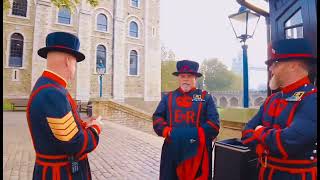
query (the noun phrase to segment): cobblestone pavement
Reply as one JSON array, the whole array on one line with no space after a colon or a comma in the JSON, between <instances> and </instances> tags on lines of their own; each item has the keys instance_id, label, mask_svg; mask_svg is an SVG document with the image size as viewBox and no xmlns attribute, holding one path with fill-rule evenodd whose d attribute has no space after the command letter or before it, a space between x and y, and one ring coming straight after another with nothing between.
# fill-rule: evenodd
<instances>
[{"instance_id":1,"label":"cobblestone pavement","mask_svg":"<svg viewBox=\"0 0 320 180\"><path fill-rule=\"evenodd\" d=\"M110 179L114 179L118 180L127 179L149 180L158 179L159 171L159 163L162 143L163 139L160 137L112 122L104 121L103 131L102 131L99 144L97 148L94 152L89 154L89 158L92 174L94 180ZM32 145L31 137L28 129L25 112L3 112L3 124L4 134L3 138L4 142L3 151L3 176L5 180L28 180L32 179L33 165L34 165L35 155Z\"/></svg>"}]
</instances>

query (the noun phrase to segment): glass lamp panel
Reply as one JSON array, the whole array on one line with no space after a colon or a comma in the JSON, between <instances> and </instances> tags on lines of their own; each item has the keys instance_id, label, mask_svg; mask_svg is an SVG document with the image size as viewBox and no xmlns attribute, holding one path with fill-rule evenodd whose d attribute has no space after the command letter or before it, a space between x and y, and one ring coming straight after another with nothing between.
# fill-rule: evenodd
<instances>
[{"instance_id":1,"label":"glass lamp panel","mask_svg":"<svg viewBox=\"0 0 320 180\"><path fill-rule=\"evenodd\" d=\"M240 13L233 15L229 16L229 18L234 29L236 33L237 38L238 37L244 34L246 34L246 13L241 13L239 14Z\"/></svg>"},{"instance_id":2,"label":"glass lamp panel","mask_svg":"<svg viewBox=\"0 0 320 180\"><path fill-rule=\"evenodd\" d=\"M248 25L247 34L251 36L252 36L255 30L260 17L259 15L251 13L250 11L248 14Z\"/></svg>"}]
</instances>

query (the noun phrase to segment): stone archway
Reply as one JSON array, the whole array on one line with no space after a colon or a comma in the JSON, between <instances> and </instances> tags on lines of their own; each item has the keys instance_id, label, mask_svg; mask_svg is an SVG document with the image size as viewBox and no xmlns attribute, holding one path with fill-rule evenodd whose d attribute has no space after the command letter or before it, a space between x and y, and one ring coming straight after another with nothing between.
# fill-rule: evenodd
<instances>
[{"instance_id":1,"label":"stone archway","mask_svg":"<svg viewBox=\"0 0 320 180\"><path fill-rule=\"evenodd\" d=\"M256 98L254 102L254 106L261 106L263 104L264 98L263 97L260 97Z\"/></svg>"},{"instance_id":2,"label":"stone archway","mask_svg":"<svg viewBox=\"0 0 320 180\"><path fill-rule=\"evenodd\" d=\"M220 106L224 108L228 106L228 103L226 97L222 96L224 97L222 97L219 99L220 105Z\"/></svg>"},{"instance_id":3,"label":"stone archway","mask_svg":"<svg viewBox=\"0 0 320 180\"><path fill-rule=\"evenodd\" d=\"M232 97L229 102L230 102L230 106L235 107L239 106L239 101L236 97Z\"/></svg>"},{"instance_id":4,"label":"stone archway","mask_svg":"<svg viewBox=\"0 0 320 180\"><path fill-rule=\"evenodd\" d=\"M218 104L217 99L215 96L212 96L213 100L216 105Z\"/></svg>"}]
</instances>

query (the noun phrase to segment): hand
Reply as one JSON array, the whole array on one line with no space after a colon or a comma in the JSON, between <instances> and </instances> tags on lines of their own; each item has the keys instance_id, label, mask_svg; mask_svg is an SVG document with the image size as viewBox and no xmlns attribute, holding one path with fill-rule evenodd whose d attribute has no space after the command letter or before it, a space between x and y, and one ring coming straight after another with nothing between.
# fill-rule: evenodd
<instances>
[{"instance_id":1,"label":"hand","mask_svg":"<svg viewBox=\"0 0 320 180\"><path fill-rule=\"evenodd\" d=\"M100 129L102 124L103 126L103 122L101 120L101 116L96 117L98 118L92 118L94 117L90 118L90 119L87 123L87 124L86 128L92 126L92 125L96 125L100 127Z\"/></svg>"},{"instance_id":2,"label":"hand","mask_svg":"<svg viewBox=\"0 0 320 180\"><path fill-rule=\"evenodd\" d=\"M262 125L258 125L255 129L255 131L263 127Z\"/></svg>"}]
</instances>

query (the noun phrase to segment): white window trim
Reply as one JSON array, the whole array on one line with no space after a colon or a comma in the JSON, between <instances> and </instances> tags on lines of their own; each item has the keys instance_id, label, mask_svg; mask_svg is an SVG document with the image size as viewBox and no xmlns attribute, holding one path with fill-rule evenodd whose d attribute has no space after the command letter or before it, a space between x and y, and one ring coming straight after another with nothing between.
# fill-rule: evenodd
<instances>
[{"instance_id":1,"label":"white window trim","mask_svg":"<svg viewBox=\"0 0 320 180\"><path fill-rule=\"evenodd\" d=\"M15 31L11 33L10 33L7 39L8 44L7 42L6 55L6 63L4 68L7 69L26 69L26 63L25 65L26 57L26 35L21 31ZM18 33L22 35L23 37L23 50L22 63L22 67L13 67L9 66L10 51L11 43L11 37L14 33Z\"/></svg>"},{"instance_id":2,"label":"white window trim","mask_svg":"<svg viewBox=\"0 0 320 180\"><path fill-rule=\"evenodd\" d=\"M11 8L10 6L10 9L8 11L8 17L11 17L23 19L30 20L30 8L31 10L30 6L31 6L30 0L27 0L27 10L26 17L15 15L12 14L13 0L9 0Z\"/></svg>"},{"instance_id":3,"label":"white window trim","mask_svg":"<svg viewBox=\"0 0 320 180\"><path fill-rule=\"evenodd\" d=\"M12 69L11 73L12 72L11 76L12 74L11 80L14 81L20 81L20 74L19 69ZM14 72L17 72L17 77L15 80L14 77Z\"/></svg>"},{"instance_id":4,"label":"white window trim","mask_svg":"<svg viewBox=\"0 0 320 180\"><path fill-rule=\"evenodd\" d=\"M56 8L56 17L55 24L60 25L66 26L69 27L73 27L73 18L74 20L73 15L77 14L78 10L77 9L74 11L77 11L73 14L71 11L70 14L71 12L70 17L70 24L59 23L58 20L59 12L59 8Z\"/></svg>"},{"instance_id":5,"label":"white window trim","mask_svg":"<svg viewBox=\"0 0 320 180\"><path fill-rule=\"evenodd\" d=\"M113 32L111 32L113 24L112 25L113 21L112 22L113 17L112 15L107 9L103 8L100 7L94 10L97 12L95 12L94 27L94 31L107 34L111 34ZM102 14L106 16L107 18L107 31L102 31L97 29L97 18L99 14Z\"/></svg>"},{"instance_id":6,"label":"white window trim","mask_svg":"<svg viewBox=\"0 0 320 180\"><path fill-rule=\"evenodd\" d=\"M132 8L139 9L140 11L141 7L141 0L138 0L138 7L137 7L132 4L132 0L129 0L129 6Z\"/></svg>"},{"instance_id":7,"label":"white window trim","mask_svg":"<svg viewBox=\"0 0 320 180\"><path fill-rule=\"evenodd\" d=\"M140 52L136 49L130 49L128 53L128 77L139 77L140 75ZM130 52L133 50L137 52L137 75L131 75L130 72Z\"/></svg>"},{"instance_id":8,"label":"white window trim","mask_svg":"<svg viewBox=\"0 0 320 180\"><path fill-rule=\"evenodd\" d=\"M140 39L140 35L141 31L140 33L141 29L140 31L140 25L137 21L133 20L131 20L130 22L129 20L128 26L128 30L127 37L133 39ZM135 22L137 24L138 28L138 37L136 37L130 36L130 26L131 22Z\"/></svg>"},{"instance_id":9,"label":"white window trim","mask_svg":"<svg viewBox=\"0 0 320 180\"><path fill-rule=\"evenodd\" d=\"M109 69L108 62L108 58L109 60L108 55L108 46L106 44L102 43L98 43L95 45L94 54L94 59L93 57L94 61L94 70L93 74L95 75L99 75L96 70L97 66L96 62L97 58L96 60L97 52L97 48L99 45L103 45L106 49L106 72L103 74L106 75L110 74L108 70Z\"/></svg>"},{"instance_id":10,"label":"white window trim","mask_svg":"<svg viewBox=\"0 0 320 180\"><path fill-rule=\"evenodd\" d=\"M103 33L109 33L110 35L110 19L108 15L102 12L97 12L95 18L95 31ZM97 26L98 20L99 19L97 19L99 14L102 14L106 16L107 20L107 31L104 31L98 30L98 24Z\"/></svg>"}]
</instances>

